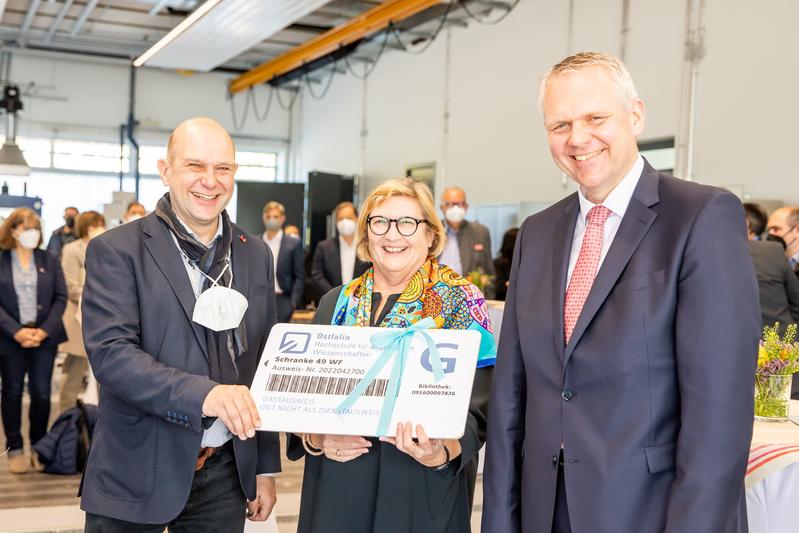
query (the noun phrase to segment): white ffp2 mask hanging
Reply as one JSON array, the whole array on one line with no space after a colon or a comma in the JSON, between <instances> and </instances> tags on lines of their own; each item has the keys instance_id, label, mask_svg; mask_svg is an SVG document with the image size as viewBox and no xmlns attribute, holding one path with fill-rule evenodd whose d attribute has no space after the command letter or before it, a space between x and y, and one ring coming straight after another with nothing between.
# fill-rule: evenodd
<instances>
[{"instance_id":1,"label":"white ffp2 mask hanging","mask_svg":"<svg viewBox=\"0 0 799 533\"><path fill-rule=\"evenodd\" d=\"M229 267L229 263L215 281L200 270L203 275L211 281L213 285L200 294L195 304L192 318L194 322L214 331L223 331L237 328L243 318L248 306L248 301L244 295L232 288L232 276L228 287L218 285L218 281Z\"/></svg>"}]
</instances>

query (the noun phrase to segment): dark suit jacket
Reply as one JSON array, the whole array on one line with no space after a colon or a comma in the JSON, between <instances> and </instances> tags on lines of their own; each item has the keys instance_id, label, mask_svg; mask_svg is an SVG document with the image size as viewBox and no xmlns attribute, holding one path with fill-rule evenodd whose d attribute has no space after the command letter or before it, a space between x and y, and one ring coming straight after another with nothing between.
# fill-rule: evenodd
<instances>
[{"instance_id":1,"label":"dark suit jacket","mask_svg":"<svg viewBox=\"0 0 799 533\"><path fill-rule=\"evenodd\" d=\"M294 308L299 308L302 304L304 285L304 257L302 243L299 239L289 237L284 234L281 242L277 260L276 276L278 284L284 295L290 297Z\"/></svg>"},{"instance_id":2,"label":"dark suit jacket","mask_svg":"<svg viewBox=\"0 0 799 533\"><path fill-rule=\"evenodd\" d=\"M462 268L461 274L465 276L480 268L488 275L494 276L495 272L491 248L490 235L487 227L477 222L464 220L458 232L458 245ZM494 296L494 286L490 282L485 289L485 297L491 300Z\"/></svg>"},{"instance_id":3,"label":"dark suit jacket","mask_svg":"<svg viewBox=\"0 0 799 533\"><path fill-rule=\"evenodd\" d=\"M484 481L483 531L542 533L551 531L559 451L564 442L565 486L572 529L576 532L607 533L729 533L747 531L743 483L752 431L754 375L760 324L755 277L746 242L745 220L740 201L729 192L676 179L656 171L646 164L629 206L595 280L568 345L564 346L563 312L568 264L579 205L576 193L526 220L519 231L503 320L489 412L487 458Z\"/></svg>"},{"instance_id":4,"label":"dark suit jacket","mask_svg":"<svg viewBox=\"0 0 799 533\"><path fill-rule=\"evenodd\" d=\"M793 323L799 323L799 281L791 270L786 260L782 246L778 243L765 241L753 241L749 240L749 248L758 282L762 320L763 325L772 325L776 322L780 322L783 326Z\"/></svg>"},{"instance_id":5,"label":"dark suit jacket","mask_svg":"<svg viewBox=\"0 0 799 533\"><path fill-rule=\"evenodd\" d=\"M138 523L165 523L177 516L187 501L194 476L194 467L202 439L202 403L216 383L210 380L205 329L191 321L195 298L183 261L166 226L154 214L114 229L90 241L85 262L87 272L82 304L84 341L90 362L100 387L99 415L82 484L81 508L87 512ZM262 241L233 225L232 264L235 288L247 297L249 305L245 315L248 350L239 360L239 384L250 385L271 326L276 322L272 255ZM278 438L274 433L258 432L256 439L233 440L240 481L247 499L256 498L256 474L280 471Z\"/></svg>"},{"instance_id":6,"label":"dark suit jacket","mask_svg":"<svg viewBox=\"0 0 799 533\"><path fill-rule=\"evenodd\" d=\"M35 249L34 254L37 271L37 309L36 326L48 332L48 337L40 346L45 347L54 347L67 339L61 319L66 306L67 295L64 277L59 260L43 250ZM21 328L17 295L14 287L11 258L11 251L5 250L0 255L0 356L14 353L21 347L12 337Z\"/></svg>"},{"instance_id":7,"label":"dark suit jacket","mask_svg":"<svg viewBox=\"0 0 799 533\"><path fill-rule=\"evenodd\" d=\"M794 274L785 258L784 249L780 243L765 241L750 241L749 246L757 277L759 292L762 324L771 326L778 321L782 327L792 323L799 323L799 280ZM792 394L793 399L799 399L799 373L793 377Z\"/></svg>"},{"instance_id":8,"label":"dark suit jacket","mask_svg":"<svg viewBox=\"0 0 799 533\"><path fill-rule=\"evenodd\" d=\"M314 253L311 271L311 276L317 296L320 298L326 294L332 289L337 286L342 285L342 279L339 237L334 237L323 240L318 243ZM356 256L353 275L354 278L361 275L370 267L370 263L366 263L362 261Z\"/></svg>"}]
</instances>

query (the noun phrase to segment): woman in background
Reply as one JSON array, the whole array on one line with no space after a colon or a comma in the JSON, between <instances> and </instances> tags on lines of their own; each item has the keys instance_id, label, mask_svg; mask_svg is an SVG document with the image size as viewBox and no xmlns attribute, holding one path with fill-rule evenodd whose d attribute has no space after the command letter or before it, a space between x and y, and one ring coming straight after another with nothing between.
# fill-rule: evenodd
<instances>
[{"instance_id":1,"label":"woman in background","mask_svg":"<svg viewBox=\"0 0 799 533\"><path fill-rule=\"evenodd\" d=\"M29 437L31 446L46 434L49 417L52 372L58 344L67 339L61 322L66 303L66 291L63 273L58 259L38 248L42 243L40 218L30 208L17 208L5 220L0 228L0 341L0 378L2 382L2 394L0 398L0 410L9 452L8 470L15 475L27 473L29 462L24 455L21 427L23 387L27 373L30 399L30 420ZM38 471L41 467L34 452L30 459L30 464Z\"/></svg>"},{"instance_id":2,"label":"woman in background","mask_svg":"<svg viewBox=\"0 0 799 533\"><path fill-rule=\"evenodd\" d=\"M494 259L495 275L495 299L505 301L510 277L510 271L515 244L518 233L518 228L511 228L504 233L499 255Z\"/></svg>"},{"instance_id":3,"label":"woman in background","mask_svg":"<svg viewBox=\"0 0 799 533\"><path fill-rule=\"evenodd\" d=\"M60 413L74 406L77 398L83 388L84 377L89 367L82 336L81 325L77 317L85 279L85 259L87 246L90 240L105 231L106 223L104 216L95 211L86 211L79 216L75 228L77 240L66 245L63 249L61 263L65 279L68 299L63 319L68 341L60 345L59 350L68 354L63 364L59 407Z\"/></svg>"}]
</instances>

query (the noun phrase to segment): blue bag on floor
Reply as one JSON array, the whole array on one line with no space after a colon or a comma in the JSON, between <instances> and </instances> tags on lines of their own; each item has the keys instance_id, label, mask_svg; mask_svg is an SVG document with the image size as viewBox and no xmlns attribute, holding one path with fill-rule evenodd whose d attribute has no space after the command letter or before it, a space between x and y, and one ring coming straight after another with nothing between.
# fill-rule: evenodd
<instances>
[{"instance_id":1,"label":"blue bag on floor","mask_svg":"<svg viewBox=\"0 0 799 533\"><path fill-rule=\"evenodd\" d=\"M88 454L92 433L97 417L97 406L83 404L79 399L76 406L65 411L55 420L48 433L36 443L33 447L43 465L45 473L66 475L82 473Z\"/></svg>"}]
</instances>

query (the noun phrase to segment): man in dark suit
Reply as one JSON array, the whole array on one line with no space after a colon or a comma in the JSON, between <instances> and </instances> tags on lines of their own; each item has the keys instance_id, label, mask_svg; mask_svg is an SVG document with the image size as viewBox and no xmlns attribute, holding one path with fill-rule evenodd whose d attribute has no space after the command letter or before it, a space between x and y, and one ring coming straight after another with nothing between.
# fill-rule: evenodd
<instances>
[{"instance_id":1,"label":"man in dark suit","mask_svg":"<svg viewBox=\"0 0 799 533\"><path fill-rule=\"evenodd\" d=\"M253 520L266 520L275 502L275 483L270 474L280 471L278 438L272 433L254 431L261 423L248 388L275 317L273 262L268 248L230 221L224 209L232 195L236 168L234 143L219 124L209 119L197 118L183 122L170 137L166 159L159 161L160 177L169 190L150 215L107 232L89 243L86 261L87 274L82 306L84 339L91 365L100 387L99 415L83 480L81 508L87 512L86 532L161 532L167 525L170 531L243 531L246 511ZM219 300L207 289L216 284L236 291Z\"/></svg>"},{"instance_id":2,"label":"man in dark suit","mask_svg":"<svg viewBox=\"0 0 799 533\"><path fill-rule=\"evenodd\" d=\"M333 219L336 225L337 236L320 241L314 252L311 275L317 300L321 299L325 294L334 288L362 275L369 268L370 264L359 259L355 251L355 233L357 226L357 210L352 202L345 201L337 205L333 212Z\"/></svg>"},{"instance_id":3,"label":"man in dark suit","mask_svg":"<svg viewBox=\"0 0 799 533\"><path fill-rule=\"evenodd\" d=\"M487 227L475 221L467 221L465 218L468 208L465 191L458 187L448 187L442 194L440 206L446 222L447 240L445 247L438 259L464 276L468 276L472 272L480 270L488 276L494 276L495 272L491 248L490 235ZM484 289L486 299L491 299L494 295L493 283L488 283Z\"/></svg>"},{"instance_id":4,"label":"man in dark suit","mask_svg":"<svg viewBox=\"0 0 799 533\"><path fill-rule=\"evenodd\" d=\"M275 289L277 304L277 316L279 322L289 322L294 309L300 308L303 299L304 283L304 256L301 241L284 235L283 226L286 220L285 209L281 202L271 201L265 204L263 211L263 220L265 228L262 238L272 252L276 277Z\"/></svg>"},{"instance_id":5,"label":"man in dark suit","mask_svg":"<svg viewBox=\"0 0 799 533\"><path fill-rule=\"evenodd\" d=\"M794 275L785 259L782 243L754 240L750 231L749 248L757 278L759 293L759 299L763 326L771 326L779 322L783 328L789 324L799 323L799 279ZM791 397L799 400L799 375L794 374Z\"/></svg>"},{"instance_id":6,"label":"man in dark suit","mask_svg":"<svg viewBox=\"0 0 799 533\"><path fill-rule=\"evenodd\" d=\"M743 483L752 431L754 374L760 323L755 277L747 248L741 204L735 196L721 189L685 182L655 171L638 153L636 138L644 129L644 107L622 62L607 53L581 53L561 61L542 79L540 96L550 151L558 167L578 184L578 192L525 220L519 232L501 334L488 420L487 459L484 482L483 530L492 532L565 533L724 533L747 531Z\"/></svg>"},{"instance_id":7,"label":"man in dark suit","mask_svg":"<svg viewBox=\"0 0 799 533\"><path fill-rule=\"evenodd\" d=\"M767 228L770 235L777 236L783 239L786 245L785 254L791 268L798 277L799 275L799 206L786 206L777 209L770 215Z\"/></svg>"},{"instance_id":8,"label":"man in dark suit","mask_svg":"<svg viewBox=\"0 0 799 533\"><path fill-rule=\"evenodd\" d=\"M47 245L47 251L55 258L60 259L63 247L67 244L76 240L75 229L75 225L79 212L77 208L71 206L64 209L64 216L63 216L65 223L52 233Z\"/></svg>"}]
</instances>

